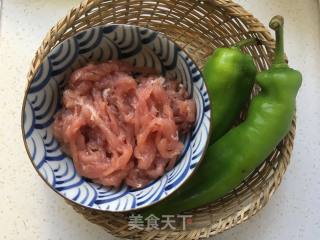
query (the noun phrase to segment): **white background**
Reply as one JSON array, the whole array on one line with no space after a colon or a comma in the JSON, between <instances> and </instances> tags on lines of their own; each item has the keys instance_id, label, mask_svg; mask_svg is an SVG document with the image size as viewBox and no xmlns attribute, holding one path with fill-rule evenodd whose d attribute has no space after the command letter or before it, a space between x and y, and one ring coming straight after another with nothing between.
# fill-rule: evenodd
<instances>
[{"instance_id":1,"label":"white background","mask_svg":"<svg viewBox=\"0 0 320 240\"><path fill-rule=\"evenodd\" d=\"M27 70L36 50L45 34L54 23L66 14L68 9L78 4L81 0L3 0L2 21L0 40L0 172L0 239L42 239L110 240L115 239L96 226L89 223L71 209L64 200L47 187L34 170L24 149L20 129L20 112L24 90ZM249 221L216 237L215 240L245 240L250 239L269 240L298 239L315 240L320 238L320 170L319 157L320 142L319 138L320 128L320 17L319 4L317 0L238 0L244 6L266 25L272 15L281 14L286 18L286 48L291 66L302 71L304 78L303 85L297 100L298 116L298 127L292 161L280 187L266 207Z\"/></svg>"}]
</instances>

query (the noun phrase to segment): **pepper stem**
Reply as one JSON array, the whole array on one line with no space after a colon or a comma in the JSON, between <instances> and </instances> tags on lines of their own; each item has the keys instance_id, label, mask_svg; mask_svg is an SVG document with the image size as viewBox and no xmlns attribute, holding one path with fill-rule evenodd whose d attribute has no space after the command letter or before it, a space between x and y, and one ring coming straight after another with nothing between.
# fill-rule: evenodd
<instances>
[{"instance_id":1,"label":"pepper stem","mask_svg":"<svg viewBox=\"0 0 320 240\"><path fill-rule=\"evenodd\" d=\"M239 48L250 45L260 44L260 41L256 38L251 38L249 39L244 39L234 44L233 47Z\"/></svg>"},{"instance_id":2,"label":"pepper stem","mask_svg":"<svg viewBox=\"0 0 320 240\"><path fill-rule=\"evenodd\" d=\"M278 15L279 16L274 16L271 20L269 24L270 28L274 30L276 35L276 42L275 55L274 64L286 64L285 60L284 45L284 29L283 24L284 26L284 21L283 17Z\"/></svg>"}]
</instances>

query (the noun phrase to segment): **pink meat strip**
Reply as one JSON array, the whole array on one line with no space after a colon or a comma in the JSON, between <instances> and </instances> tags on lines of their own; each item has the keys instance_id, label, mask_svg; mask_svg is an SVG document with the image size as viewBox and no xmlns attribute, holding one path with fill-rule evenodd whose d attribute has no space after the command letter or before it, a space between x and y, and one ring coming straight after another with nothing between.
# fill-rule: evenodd
<instances>
[{"instance_id":1,"label":"pink meat strip","mask_svg":"<svg viewBox=\"0 0 320 240\"><path fill-rule=\"evenodd\" d=\"M155 75L154 70L146 68L135 68L123 62L114 61L98 64L90 64L75 71L71 76L67 87L63 94L63 108L56 114L53 127L54 135L62 145L64 151L72 156L76 170L79 174L105 186L119 187L123 183L134 188L141 188L153 180L163 175L165 171L173 168L179 155L183 149L183 145L179 140L179 135L190 131L195 120L196 114L196 107L194 101L188 98L186 91L177 81L168 80ZM138 73L143 74L135 79L131 74Z\"/></svg>"}]
</instances>

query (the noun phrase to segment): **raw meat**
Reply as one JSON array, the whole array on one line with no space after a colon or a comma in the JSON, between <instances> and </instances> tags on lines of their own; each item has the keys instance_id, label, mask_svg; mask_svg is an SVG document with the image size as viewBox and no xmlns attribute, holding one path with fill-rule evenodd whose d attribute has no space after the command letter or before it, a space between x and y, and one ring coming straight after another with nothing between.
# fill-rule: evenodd
<instances>
[{"instance_id":1,"label":"raw meat","mask_svg":"<svg viewBox=\"0 0 320 240\"><path fill-rule=\"evenodd\" d=\"M105 186L119 187L123 183L134 188L141 188L153 180L163 175L165 171L173 168L179 155L183 149L183 145L179 140L179 135L190 131L195 120L196 112L196 107L193 99L188 99L188 95L182 85L173 80L167 80L155 74L154 70L146 68L135 68L123 62L115 61L98 64L90 64L75 71L71 76L67 87L63 93L63 108L56 114L53 128L55 136L62 145L65 152L71 155L76 169L79 174ZM139 77L133 78L134 73L139 73Z\"/></svg>"}]
</instances>

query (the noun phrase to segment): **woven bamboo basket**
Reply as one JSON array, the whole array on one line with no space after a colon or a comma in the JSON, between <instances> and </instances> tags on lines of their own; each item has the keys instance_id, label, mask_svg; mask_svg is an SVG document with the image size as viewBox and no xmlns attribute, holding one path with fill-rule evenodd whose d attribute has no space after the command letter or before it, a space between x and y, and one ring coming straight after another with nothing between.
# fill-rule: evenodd
<instances>
[{"instance_id":1,"label":"woven bamboo basket","mask_svg":"<svg viewBox=\"0 0 320 240\"><path fill-rule=\"evenodd\" d=\"M85 0L78 7L74 8L60 21L51 29L43 41L34 58L28 76L29 82L33 78L40 64L49 51L62 41L75 34L90 27L112 23L132 24L146 27L163 33L185 50L198 66L202 68L207 58L216 47L228 46L244 38L255 37L260 38L261 44L247 47L242 50L252 55L259 70L267 69L270 65L270 61L273 53L274 41L268 30L255 18L240 6L229 0L209 0L205 1L189 0ZM133 231L129 229L127 218L124 214L114 214L91 210L73 204L67 201L79 213L91 222L99 225L113 235L129 239L204 239L224 231L247 220L264 207L279 185L290 160L295 132L295 119L290 132L264 162L234 190L222 198L210 204L186 213L192 215L192 223L184 230L181 225L177 225L175 230L170 229L149 231L145 230ZM245 108L239 119L243 119L246 113ZM260 90L256 87L253 92L253 96Z\"/></svg>"}]
</instances>

